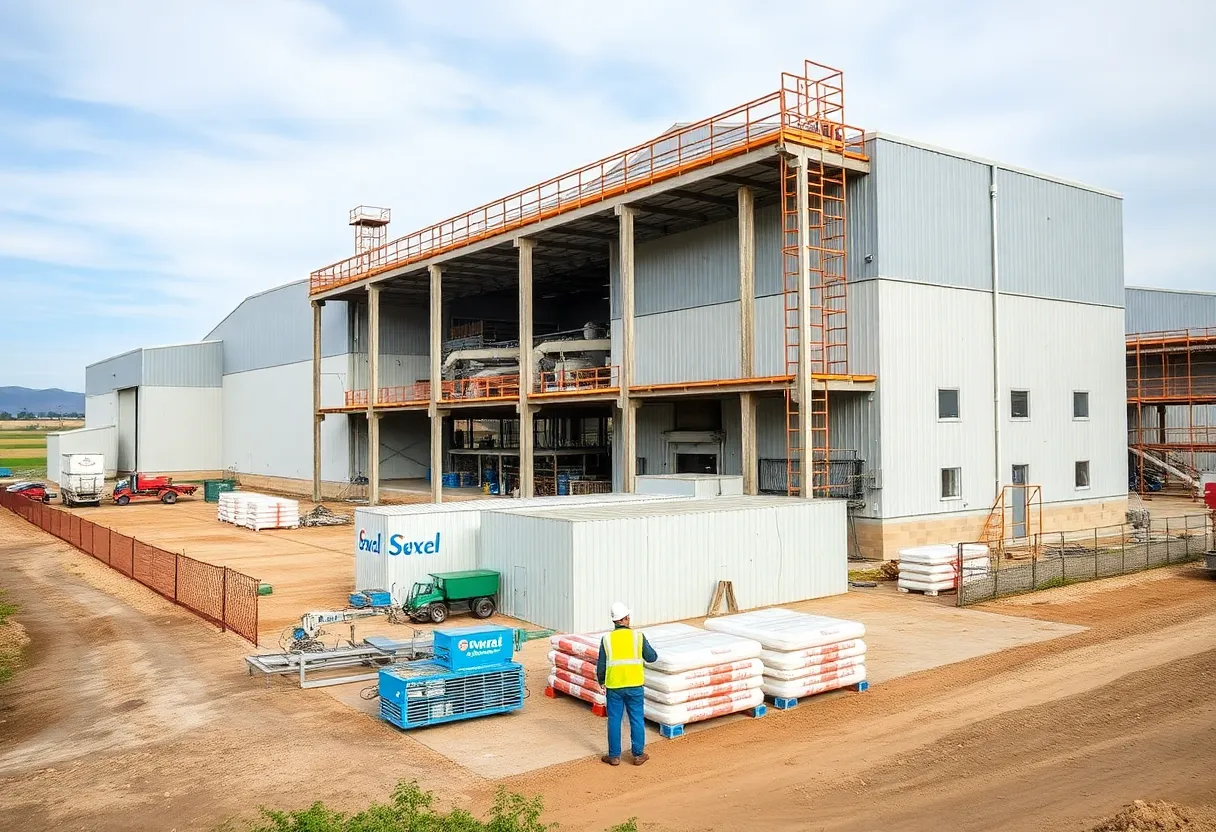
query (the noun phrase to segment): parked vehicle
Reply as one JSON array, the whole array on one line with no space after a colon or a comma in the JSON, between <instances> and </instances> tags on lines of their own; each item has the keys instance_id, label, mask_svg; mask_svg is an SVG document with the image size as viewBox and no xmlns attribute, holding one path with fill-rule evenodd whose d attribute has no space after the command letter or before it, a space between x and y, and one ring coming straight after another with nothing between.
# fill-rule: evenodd
<instances>
[{"instance_id":1,"label":"parked vehicle","mask_svg":"<svg viewBox=\"0 0 1216 832\"><path fill-rule=\"evenodd\" d=\"M135 500L158 500L165 504L174 504L180 496L194 495L198 485L175 485L171 477L163 476L151 477L135 472L130 478L117 481L113 491L113 498L116 504L124 506Z\"/></svg>"},{"instance_id":2,"label":"parked vehicle","mask_svg":"<svg viewBox=\"0 0 1216 832\"><path fill-rule=\"evenodd\" d=\"M64 505L69 506L86 504L100 505L104 494L104 458L103 454L86 453L62 454L60 470L60 486Z\"/></svg>"},{"instance_id":3,"label":"parked vehicle","mask_svg":"<svg viewBox=\"0 0 1216 832\"><path fill-rule=\"evenodd\" d=\"M54 491L50 490L46 484L38 482L31 482L25 481L12 484L6 488L6 491L12 493L18 493L32 500L44 503L48 503L58 496Z\"/></svg>"},{"instance_id":4,"label":"parked vehicle","mask_svg":"<svg viewBox=\"0 0 1216 832\"><path fill-rule=\"evenodd\" d=\"M457 572L431 574L432 581L415 583L403 609L414 620L420 622L428 620L436 624L444 622L450 612L471 612L475 618L488 618L495 612L500 585L500 573L489 570L472 570Z\"/></svg>"}]
</instances>

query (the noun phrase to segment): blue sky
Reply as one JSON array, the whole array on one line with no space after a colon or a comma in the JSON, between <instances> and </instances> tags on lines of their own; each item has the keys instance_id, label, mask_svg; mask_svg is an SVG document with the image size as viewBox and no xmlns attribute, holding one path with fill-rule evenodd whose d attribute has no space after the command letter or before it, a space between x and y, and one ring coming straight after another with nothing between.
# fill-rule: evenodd
<instances>
[{"instance_id":1,"label":"blue sky","mask_svg":"<svg viewBox=\"0 0 1216 832\"><path fill-rule=\"evenodd\" d=\"M82 389L84 364L134 347L200 339L245 295L302 277L352 250L345 214L357 203L391 206L394 237L646 139L676 122L699 119L774 90L782 70L798 69L807 57L845 69L850 122L1120 191L1124 196L1126 278L1132 284L1216 290L1216 175L1210 147L1216 113L1216 62L1208 38L1216 28L1214 4L1199 2L946 2L786 3L780 19L756 2L464 2L459 4L285 0L182 2L16 2L0 5L0 385Z\"/></svg>"}]
</instances>

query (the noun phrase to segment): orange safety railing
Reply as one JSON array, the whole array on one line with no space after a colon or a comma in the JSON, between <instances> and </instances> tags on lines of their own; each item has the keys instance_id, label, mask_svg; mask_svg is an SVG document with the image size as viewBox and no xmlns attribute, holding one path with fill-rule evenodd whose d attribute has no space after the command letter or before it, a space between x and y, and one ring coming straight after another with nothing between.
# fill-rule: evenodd
<instances>
[{"instance_id":1,"label":"orange safety railing","mask_svg":"<svg viewBox=\"0 0 1216 832\"><path fill-rule=\"evenodd\" d=\"M379 388L377 404L418 404L428 402L431 394L430 386L429 382L418 382L410 385L386 387Z\"/></svg>"},{"instance_id":2,"label":"orange safety railing","mask_svg":"<svg viewBox=\"0 0 1216 832\"><path fill-rule=\"evenodd\" d=\"M535 383L535 391L540 394L586 394L619 388L619 367L615 365L580 369L541 372Z\"/></svg>"},{"instance_id":3,"label":"orange safety railing","mask_svg":"<svg viewBox=\"0 0 1216 832\"><path fill-rule=\"evenodd\" d=\"M443 401L475 399L479 401L517 399L519 395L519 377L515 375L494 376L469 378L442 382L441 393Z\"/></svg>"},{"instance_id":4,"label":"orange safety railing","mask_svg":"<svg viewBox=\"0 0 1216 832\"><path fill-rule=\"evenodd\" d=\"M843 85L841 72L807 61L802 75L785 73L779 90L701 121L675 129L652 140L430 226L312 272L309 291L315 294L446 252L591 204L787 139L816 146L856 159L865 159L862 129L843 124Z\"/></svg>"}]
</instances>

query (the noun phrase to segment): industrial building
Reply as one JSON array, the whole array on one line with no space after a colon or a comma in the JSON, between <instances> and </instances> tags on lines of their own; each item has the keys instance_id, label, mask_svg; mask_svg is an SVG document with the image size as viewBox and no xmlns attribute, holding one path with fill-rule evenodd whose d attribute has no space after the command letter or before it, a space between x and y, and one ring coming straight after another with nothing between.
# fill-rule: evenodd
<instances>
[{"instance_id":1,"label":"industrial building","mask_svg":"<svg viewBox=\"0 0 1216 832\"><path fill-rule=\"evenodd\" d=\"M783 75L779 90L701 122L677 125L653 140L406 236L390 239L388 209L360 207L350 213L356 253L299 281L247 299L197 345L137 351L89 366L86 427L117 426L120 460L147 470L234 470L253 485L336 496L366 478L372 504L400 489L429 489L432 501L445 499L445 484L519 496L634 489L638 474L698 473L743 475L745 492L847 499L853 551L891 557L900 546L1123 522L1127 499L1125 326L1121 197L1116 193L850 125L845 120L843 74L808 62L801 72ZM160 421L187 400L201 410L196 431L176 426L170 446Z\"/></svg>"}]
</instances>

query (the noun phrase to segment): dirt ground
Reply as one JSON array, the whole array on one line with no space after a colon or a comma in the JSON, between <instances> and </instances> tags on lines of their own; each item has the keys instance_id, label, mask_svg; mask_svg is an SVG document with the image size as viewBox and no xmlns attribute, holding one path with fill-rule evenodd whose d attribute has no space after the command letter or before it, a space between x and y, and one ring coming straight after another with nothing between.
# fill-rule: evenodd
<instances>
[{"instance_id":1,"label":"dirt ground","mask_svg":"<svg viewBox=\"0 0 1216 832\"><path fill-rule=\"evenodd\" d=\"M634 815L644 830L929 829L1085 830L1118 813L1133 800L1162 800L1207 811L1216 804L1216 583L1189 566L1172 568L988 604L982 612L1075 626L1070 633L1045 640L1014 639L983 655L950 655L950 664L889 679L864 694L827 697L761 720L741 720L650 747L654 758L645 768L602 766L593 755L501 780L487 779L328 696L248 679L240 665L247 644L214 629L11 515L0 511L0 586L7 586L32 641L26 666L0 692L0 828L107 830L208 830L227 820L249 817L257 805L298 806L319 799L350 809L386 795L396 780L416 778L446 804L485 808L496 785L541 795L562 829L597 830ZM983 617L964 610L969 627L986 630ZM958 649L948 630L941 637L943 649Z\"/></svg>"}]
</instances>

